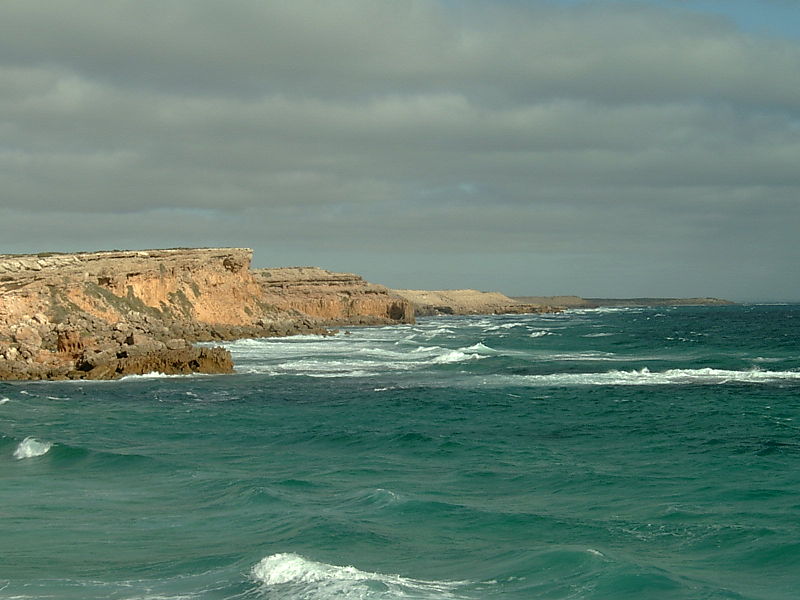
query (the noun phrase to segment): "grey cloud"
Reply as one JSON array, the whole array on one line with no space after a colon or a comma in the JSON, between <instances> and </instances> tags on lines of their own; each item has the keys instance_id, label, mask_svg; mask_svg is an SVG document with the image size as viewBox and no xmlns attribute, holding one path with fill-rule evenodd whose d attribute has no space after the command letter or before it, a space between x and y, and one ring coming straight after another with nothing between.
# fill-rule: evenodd
<instances>
[{"instance_id":1,"label":"grey cloud","mask_svg":"<svg viewBox=\"0 0 800 600\"><path fill-rule=\"evenodd\" d=\"M556 9L549 3L344 2L169 1L51 2L10 0L0 5L0 227L7 250L65 249L69 246L253 245L277 259L322 256L331 267L404 278L395 285L415 286L401 264L386 265L398 252L440 257L421 261L454 285L482 285L456 276L495 281L498 261L540 276L547 289L517 288L516 292L572 292L578 280L598 286L615 279L602 273L623 270L642 284L673 283L675 294L746 294L749 288L736 277L762 277L765 263L778 273L798 256L793 230L800 221L800 146L800 43L742 34L724 19L617 2ZM800 291L774 276L774 289L800 296ZM453 265L456 256L475 261L472 269ZM692 269L669 266L672 260L698 263ZM705 265L714 277L689 274ZM725 269L725 258L746 271ZM691 287L713 281L709 291Z\"/></svg>"},{"instance_id":2,"label":"grey cloud","mask_svg":"<svg viewBox=\"0 0 800 600\"><path fill-rule=\"evenodd\" d=\"M773 40L754 41L716 18L690 18L636 5L590 5L565 11L534 2L525 10L499 2L492 5L464 4L479 17L457 20L434 1L379 2L358 0L337 3L301 0L290 3L235 0L222 4L208 0L134 0L100 3L53 3L40 0L12 0L4 3L0 37L0 48L9 61L26 65L58 65L95 80L106 81L125 89L147 87L179 93L311 94L325 97L454 90L477 97L498 97L519 102L569 95L613 101L683 99L696 95L798 108L800 93L788 74L800 68L800 54L795 44Z\"/></svg>"}]
</instances>

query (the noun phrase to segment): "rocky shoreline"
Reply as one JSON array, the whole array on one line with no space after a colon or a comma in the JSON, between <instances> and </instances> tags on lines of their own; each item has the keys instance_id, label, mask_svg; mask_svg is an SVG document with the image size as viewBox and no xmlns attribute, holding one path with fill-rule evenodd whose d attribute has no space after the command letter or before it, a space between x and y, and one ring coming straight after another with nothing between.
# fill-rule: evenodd
<instances>
[{"instance_id":1,"label":"rocky shoreline","mask_svg":"<svg viewBox=\"0 0 800 600\"><path fill-rule=\"evenodd\" d=\"M251 249L224 248L102 252L70 254L0 255L0 380L111 379L156 371L167 374L232 373L234 366L229 352L223 348L195 347L193 343L257 337L271 337L304 334L330 334L329 326L413 322L412 306L383 287L367 283L357 276L304 267L251 271Z\"/></svg>"},{"instance_id":2,"label":"rocky shoreline","mask_svg":"<svg viewBox=\"0 0 800 600\"><path fill-rule=\"evenodd\" d=\"M499 293L470 290L394 290L368 282L356 274L333 272L314 267L287 267L251 270L252 250L244 248L174 249L141 251L112 251L68 254L0 255L0 380L112 379L157 371L164 374L231 373L235 369L229 352L221 347L197 347L194 343L303 334L331 335L330 327L367 326L414 322L415 316L560 312L567 307L626 306L677 304L726 304L730 302L711 298L607 300L578 298L574 296L512 298Z\"/></svg>"}]
</instances>

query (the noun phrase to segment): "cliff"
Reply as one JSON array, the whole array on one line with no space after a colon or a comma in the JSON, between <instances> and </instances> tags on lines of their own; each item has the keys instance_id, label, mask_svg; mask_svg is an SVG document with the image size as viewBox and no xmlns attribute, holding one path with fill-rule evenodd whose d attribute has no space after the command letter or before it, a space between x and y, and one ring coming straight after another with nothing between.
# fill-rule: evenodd
<instances>
[{"instance_id":1,"label":"cliff","mask_svg":"<svg viewBox=\"0 0 800 600\"><path fill-rule=\"evenodd\" d=\"M367 282L360 276L349 273L337 273L314 267L285 267L255 270L253 274L261 286L263 299L277 309L313 318L327 326L388 324L400 322L407 323L414 321L414 310L409 301L391 292L388 288Z\"/></svg>"},{"instance_id":2,"label":"cliff","mask_svg":"<svg viewBox=\"0 0 800 600\"><path fill-rule=\"evenodd\" d=\"M329 323L354 324L413 320L408 304L354 275L335 274L317 269L276 269L285 274L275 278L262 271L251 271L252 250L239 248L211 248L26 255L0 255L0 379L105 379L157 371L166 373L231 372L233 367L229 352L221 348L195 348L191 342L289 335L299 333L327 333L323 326Z\"/></svg>"},{"instance_id":3,"label":"cliff","mask_svg":"<svg viewBox=\"0 0 800 600\"><path fill-rule=\"evenodd\" d=\"M514 314L560 312L563 308L547 304L526 303L516 300L497 292L483 292L470 289L433 291L423 290L393 290L394 293L412 303L417 316L446 314L453 315L486 314Z\"/></svg>"}]
</instances>

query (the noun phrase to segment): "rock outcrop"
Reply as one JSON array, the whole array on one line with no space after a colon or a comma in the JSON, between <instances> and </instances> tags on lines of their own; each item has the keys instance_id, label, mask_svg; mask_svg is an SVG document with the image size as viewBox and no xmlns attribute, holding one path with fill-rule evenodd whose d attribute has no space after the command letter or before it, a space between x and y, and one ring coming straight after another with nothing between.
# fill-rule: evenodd
<instances>
[{"instance_id":1,"label":"rock outcrop","mask_svg":"<svg viewBox=\"0 0 800 600\"><path fill-rule=\"evenodd\" d=\"M392 290L396 294L412 303L416 316L445 315L497 314L518 314L560 312L564 308L557 306L545 304L525 303L516 300L497 292L483 292L470 289L433 291L423 290Z\"/></svg>"},{"instance_id":2,"label":"rock outcrop","mask_svg":"<svg viewBox=\"0 0 800 600\"><path fill-rule=\"evenodd\" d=\"M237 248L98 252L72 254L0 255L0 379L104 379L156 371L166 373L222 373L234 370L229 352L221 348L196 348L192 342L311 333L326 334L328 324L370 324L413 320L409 303L353 275L337 274L317 269L275 269L276 276L250 270L252 250Z\"/></svg>"},{"instance_id":3,"label":"rock outcrop","mask_svg":"<svg viewBox=\"0 0 800 600\"><path fill-rule=\"evenodd\" d=\"M408 300L393 293L388 288L367 282L360 276L349 273L337 273L314 267L284 267L255 270L253 275L262 287L264 301L276 309L313 318L327 326L360 325L375 325L395 323L407 323L415 321L413 307Z\"/></svg>"}]
</instances>

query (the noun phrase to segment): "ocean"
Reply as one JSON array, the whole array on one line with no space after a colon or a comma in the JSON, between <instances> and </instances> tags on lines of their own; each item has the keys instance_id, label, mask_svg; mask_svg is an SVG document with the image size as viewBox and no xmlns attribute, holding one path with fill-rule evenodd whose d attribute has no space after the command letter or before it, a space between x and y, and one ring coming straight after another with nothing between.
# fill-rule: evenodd
<instances>
[{"instance_id":1,"label":"ocean","mask_svg":"<svg viewBox=\"0 0 800 600\"><path fill-rule=\"evenodd\" d=\"M800 305L573 310L560 314L424 318L415 325L349 329L331 337L304 336L229 342L238 370L235 375L178 377L150 375L109 382L0 382L0 599L505 599L678 599L795 600L800 597Z\"/></svg>"}]
</instances>

